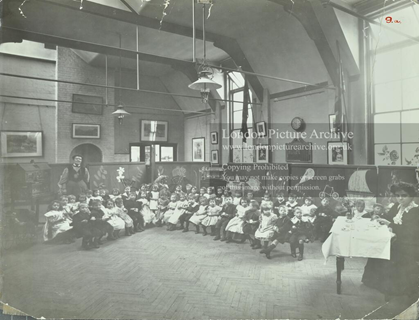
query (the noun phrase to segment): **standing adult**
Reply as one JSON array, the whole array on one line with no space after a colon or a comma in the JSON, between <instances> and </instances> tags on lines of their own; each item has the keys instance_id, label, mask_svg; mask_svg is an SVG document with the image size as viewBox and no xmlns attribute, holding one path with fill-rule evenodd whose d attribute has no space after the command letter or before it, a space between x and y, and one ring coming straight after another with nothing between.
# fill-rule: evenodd
<instances>
[{"instance_id":1,"label":"standing adult","mask_svg":"<svg viewBox=\"0 0 419 320\"><path fill-rule=\"evenodd\" d=\"M414 199L416 193L414 186L403 182L401 182L391 186L390 190L397 201L393 206L388 213L388 220L383 219L379 219L380 223L387 224L395 235L394 240L391 245L391 257L390 261L375 259L369 259L365 269L362 281L367 286L374 287L386 295L385 297L406 295L416 299L419 292L419 251L418 247L419 239L419 207L415 204Z\"/></svg>"},{"instance_id":2,"label":"standing adult","mask_svg":"<svg viewBox=\"0 0 419 320\"><path fill-rule=\"evenodd\" d=\"M64 170L62 174L58 183L61 192L77 196L81 194L85 194L88 189L88 186L90 179L89 171L82 164L83 159L81 155L74 155L72 159L73 159L73 163L66 168Z\"/></svg>"}]
</instances>

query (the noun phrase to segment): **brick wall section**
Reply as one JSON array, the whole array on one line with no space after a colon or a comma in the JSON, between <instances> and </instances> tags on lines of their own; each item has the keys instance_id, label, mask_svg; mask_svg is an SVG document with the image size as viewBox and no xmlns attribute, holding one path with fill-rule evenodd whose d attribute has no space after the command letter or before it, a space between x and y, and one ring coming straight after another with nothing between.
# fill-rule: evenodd
<instances>
[{"instance_id":1,"label":"brick wall section","mask_svg":"<svg viewBox=\"0 0 419 320\"><path fill-rule=\"evenodd\" d=\"M57 141L59 141L57 148L57 163L64 163L69 162L70 152L77 146L81 144L88 143L94 144L102 150L103 162L124 161L130 160L114 156L114 117L112 114L115 108L103 106L103 115L73 113L71 103L58 103L57 118ZM98 84L105 85L105 68L94 67L85 62L70 49L58 47L57 72L57 76L58 80L62 80L78 82L90 84ZM105 102L105 89L103 88L59 83L57 92L58 100L72 101L73 94L79 94L97 96L101 96ZM72 139L72 123L101 124L101 139ZM114 73L111 68L108 72L108 85L114 86ZM114 93L112 89L108 89L108 104L114 104Z\"/></svg>"}]
</instances>

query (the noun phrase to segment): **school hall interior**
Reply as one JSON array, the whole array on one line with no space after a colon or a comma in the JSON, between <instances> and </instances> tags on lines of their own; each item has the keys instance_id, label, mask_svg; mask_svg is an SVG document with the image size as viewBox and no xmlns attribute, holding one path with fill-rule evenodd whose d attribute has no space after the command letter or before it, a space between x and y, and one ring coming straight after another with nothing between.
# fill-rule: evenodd
<instances>
[{"instance_id":1,"label":"school hall interior","mask_svg":"<svg viewBox=\"0 0 419 320\"><path fill-rule=\"evenodd\" d=\"M417 263L415 235L407 245L412 249L396 251L404 235L419 227L415 222L403 227L403 212L416 211L419 180L419 1L413 0L4 0L0 2L0 114L1 298L3 313L19 317L93 319L417 319L418 290L392 294L366 283L368 265L384 284L401 274L414 277L417 269L394 269L396 252L408 263ZM404 213L405 222L412 215ZM411 199L405 207L401 201Z\"/></svg>"}]
</instances>

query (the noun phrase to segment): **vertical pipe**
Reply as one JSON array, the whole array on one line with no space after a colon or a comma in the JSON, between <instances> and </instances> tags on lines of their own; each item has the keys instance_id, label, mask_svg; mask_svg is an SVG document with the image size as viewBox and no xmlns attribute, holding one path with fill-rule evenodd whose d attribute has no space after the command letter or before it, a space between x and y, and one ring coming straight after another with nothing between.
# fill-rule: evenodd
<instances>
[{"instance_id":1,"label":"vertical pipe","mask_svg":"<svg viewBox=\"0 0 419 320\"><path fill-rule=\"evenodd\" d=\"M205 20L206 8L204 3L203 5L203 58L204 62L202 63L206 64L206 45L205 28Z\"/></svg>"},{"instance_id":2,"label":"vertical pipe","mask_svg":"<svg viewBox=\"0 0 419 320\"><path fill-rule=\"evenodd\" d=\"M108 103L108 57L109 56L105 55L105 86L106 84L105 93L105 104L107 107Z\"/></svg>"},{"instance_id":3,"label":"vertical pipe","mask_svg":"<svg viewBox=\"0 0 419 320\"><path fill-rule=\"evenodd\" d=\"M192 0L192 15L193 33L193 61L195 64L196 60L196 38L195 21L195 0Z\"/></svg>"},{"instance_id":4,"label":"vertical pipe","mask_svg":"<svg viewBox=\"0 0 419 320\"><path fill-rule=\"evenodd\" d=\"M140 75L139 70L139 37L139 28L140 27L136 26L136 49L137 53L136 57L137 63L137 90L139 90Z\"/></svg>"}]
</instances>

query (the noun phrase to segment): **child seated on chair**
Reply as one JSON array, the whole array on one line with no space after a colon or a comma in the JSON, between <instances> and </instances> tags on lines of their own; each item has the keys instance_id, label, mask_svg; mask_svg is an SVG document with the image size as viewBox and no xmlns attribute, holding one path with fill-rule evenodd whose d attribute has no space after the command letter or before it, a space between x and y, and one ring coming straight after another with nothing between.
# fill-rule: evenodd
<instances>
[{"instance_id":1,"label":"child seated on chair","mask_svg":"<svg viewBox=\"0 0 419 320\"><path fill-rule=\"evenodd\" d=\"M231 196L225 195L224 196L224 204L222 207L220 217L215 226L216 233L216 237L213 239L216 240L226 241L226 234L225 229L231 219L234 218L236 211L236 207L233 203L233 199Z\"/></svg>"},{"instance_id":2,"label":"child seated on chair","mask_svg":"<svg viewBox=\"0 0 419 320\"><path fill-rule=\"evenodd\" d=\"M307 197L304 199L304 203L301 207L302 212L303 216L303 217L307 217L311 216L311 212L314 208L314 212L317 208L317 207L313 202L313 198L311 197Z\"/></svg>"},{"instance_id":3,"label":"child seated on chair","mask_svg":"<svg viewBox=\"0 0 419 320\"><path fill-rule=\"evenodd\" d=\"M239 235L243 235L243 227L245 220L245 214L248 208L248 202L246 198L242 198L240 203L236 208L236 216L232 219L230 220L225 229L227 238L226 243L228 243L232 241L235 234Z\"/></svg>"},{"instance_id":4,"label":"child seated on chair","mask_svg":"<svg viewBox=\"0 0 419 320\"><path fill-rule=\"evenodd\" d=\"M137 195L135 191L131 191L129 195L129 198L123 202L129 216L133 221L134 227L134 233L136 232L140 232L144 231L144 223L143 218L140 212L141 207L141 203L137 202L136 199Z\"/></svg>"},{"instance_id":5,"label":"child seated on chair","mask_svg":"<svg viewBox=\"0 0 419 320\"><path fill-rule=\"evenodd\" d=\"M217 204L216 198L209 200L209 204L207 208L207 213L205 217L201 222L201 225L203 229L203 236L207 236L206 228L209 227L211 228L211 236L215 236L215 226L218 220L221 213L222 208L219 206Z\"/></svg>"},{"instance_id":6,"label":"child seated on chair","mask_svg":"<svg viewBox=\"0 0 419 320\"><path fill-rule=\"evenodd\" d=\"M246 211L245 216L245 222L243 228L244 235L243 240L249 239L250 243L250 245L252 248L257 244L257 240L255 238L255 232L258 230L260 218L261 213L259 209L259 205L256 200L251 200L250 203L249 209Z\"/></svg>"},{"instance_id":7,"label":"child seated on chair","mask_svg":"<svg viewBox=\"0 0 419 320\"><path fill-rule=\"evenodd\" d=\"M183 228L183 232L188 232L189 230L189 219L198 211L199 207L199 196L198 194L190 193L188 197L188 206L180 217L179 219L181 227Z\"/></svg>"},{"instance_id":8,"label":"child seated on chair","mask_svg":"<svg viewBox=\"0 0 419 320\"><path fill-rule=\"evenodd\" d=\"M323 198L320 206L316 210L316 218L314 222L315 232L316 236L319 237L321 242L324 242L328 236L331 228L335 219L337 215L334 211L330 206L330 202L329 198Z\"/></svg>"},{"instance_id":9,"label":"child seated on chair","mask_svg":"<svg viewBox=\"0 0 419 320\"><path fill-rule=\"evenodd\" d=\"M188 221L196 226L196 230L195 233L198 234L199 232L201 221L206 217L207 213L207 209L209 201L208 200L206 197L201 197L199 198L200 204L198 209Z\"/></svg>"},{"instance_id":10,"label":"child seated on chair","mask_svg":"<svg viewBox=\"0 0 419 320\"><path fill-rule=\"evenodd\" d=\"M262 248L261 243L263 241L263 249L259 252L264 254L268 247L268 243L274 234L274 229L275 223L278 218L273 212L272 206L264 204L266 205L261 206L261 210L260 223L255 235L257 242L253 249L258 249Z\"/></svg>"},{"instance_id":11,"label":"child seated on chair","mask_svg":"<svg viewBox=\"0 0 419 320\"><path fill-rule=\"evenodd\" d=\"M300 207L296 207L294 210L294 217L290 219L292 224L290 232L289 230L290 237L289 239L291 251L291 256L295 258L297 257L296 252L297 246L299 250L298 261L303 260L304 248L304 243L309 241L310 236L312 227L311 227L310 223L302 221L302 211Z\"/></svg>"},{"instance_id":12,"label":"child seated on chair","mask_svg":"<svg viewBox=\"0 0 419 320\"><path fill-rule=\"evenodd\" d=\"M167 222L167 230L172 231L176 230L177 223L178 223L180 218L185 212L189 205L189 203L186 197L185 193L182 192L178 194L179 200L180 201L177 201L176 207L173 213L170 217Z\"/></svg>"},{"instance_id":13,"label":"child seated on chair","mask_svg":"<svg viewBox=\"0 0 419 320\"><path fill-rule=\"evenodd\" d=\"M288 209L288 213L291 218L293 213L294 208L296 208L298 206L297 197L294 193L290 193L288 197L288 200L285 205Z\"/></svg>"},{"instance_id":14,"label":"child seated on chair","mask_svg":"<svg viewBox=\"0 0 419 320\"><path fill-rule=\"evenodd\" d=\"M134 232L134 223L131 217L127 214L128 210L124 207L122 198L116 198L115 203L115 205L117 209L117 215L124 221L125 225L125 235L128 236L132 235Z\"/></svg>"},{"instance_id":15,"label":"child seated on chair","mask_svg":"<svg viewBox=\"0 0 419 320\"><path fill-rule=\"evenodd\" d=\"M168 223L168 222L170 218L173 214L177 206L178 200L178 194L176 193L172 193L170 197L170 201L168 205L168 208L164 215L163 219L163 223L166 224L167 224L167 230L169 230L170 226Z\"/></svg>"}]
</instances>

